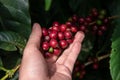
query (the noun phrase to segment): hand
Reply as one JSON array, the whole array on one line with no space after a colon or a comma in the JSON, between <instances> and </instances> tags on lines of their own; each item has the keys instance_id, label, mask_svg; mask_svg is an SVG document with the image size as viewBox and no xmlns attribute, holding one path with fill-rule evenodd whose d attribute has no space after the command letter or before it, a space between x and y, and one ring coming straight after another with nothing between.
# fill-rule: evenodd
<instances>
[{"instance_id":1,"label":"hand","mask_svg":"<svg viewBox=\"0 0 120 80\"><path fill-rule=\"evenodd\" d=\"M42 33L41 28L39 24L35 23L33 27L32 32L30 36L26 46L24 50L23 55L22 61L20 69L19 80L72 80L71 75L73 70L74 64L78 56L81 49L81 42L83 41L84 35L82 32L77 32L77 35L76 33L75 38L72 44L64 51L60 57L54 56L49 59L45 59L42 54L40 50L40 45Z\"/></svg>"}]
</instances>

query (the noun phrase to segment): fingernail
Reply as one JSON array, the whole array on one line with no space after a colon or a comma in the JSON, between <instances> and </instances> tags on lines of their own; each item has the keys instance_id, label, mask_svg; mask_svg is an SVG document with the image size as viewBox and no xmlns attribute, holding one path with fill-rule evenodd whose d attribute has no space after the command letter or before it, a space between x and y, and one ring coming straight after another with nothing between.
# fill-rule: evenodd
<instances>
[{"instance_id":1,"label":"fingernail","mask_svg":"<svg viewBox=\"0 0 120 80\"><path fill-rule=\"evenodd\" d=\"M33 30L37 28L38 24L39 23L34 23L32 30L33 28Z\"/></svg>"},{"instance_id":2,"label":"fingernail","mask_svg":"<svg viewBox=\"0 0 120 80\"><path fill-rule=\"evenodd\" d=\"M77 41L82 42L85 36L83 32L81 31L79 31L76 36L77 40Z\"/></svg>"},{"instance_id":3,"label":"fingernail","mask_svg":"<svg viewBox=\"0 0 120 80\"><path fill-rule=\"evenodd\" d=\"M83 40L85 36L84 32L80 31L79 33L81 34L80 39Z\"/></svg>"}]
</instances>

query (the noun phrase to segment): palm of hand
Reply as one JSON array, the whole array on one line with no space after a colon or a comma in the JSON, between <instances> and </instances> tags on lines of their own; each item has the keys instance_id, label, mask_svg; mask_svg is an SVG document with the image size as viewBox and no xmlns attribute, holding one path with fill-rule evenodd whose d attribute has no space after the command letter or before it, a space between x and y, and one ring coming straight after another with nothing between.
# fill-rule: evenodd
<instances>
[{"instance_id":1,"label":"palm of hand","mask_svg":"<svg viewBox=\"0 0 120 80\"><path fill-rule=\"evenodd\" d=\"M22 61L20 69L20 73L19 80L71 80L71 75L74 65L74 64L76 60L78 55L81 48L81 43L84 37L83 33L79 32L76 34L74 42L64 51L60 57L55 56L51 58L46 60L41 53L39 49L40 47L41 29L39 25L40 24L35 24L34 26L31 34L25 49L24 50Z\"/></svg>"}]
</instances>

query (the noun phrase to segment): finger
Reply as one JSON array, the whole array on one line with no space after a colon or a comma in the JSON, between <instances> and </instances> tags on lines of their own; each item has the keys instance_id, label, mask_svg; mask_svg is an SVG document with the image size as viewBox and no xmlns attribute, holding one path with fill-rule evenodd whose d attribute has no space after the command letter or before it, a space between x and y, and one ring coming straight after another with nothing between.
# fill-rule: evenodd
<instances>
[{"instance_id":1,"label":"finger","mask_svg":"<svg viewBox=\"0 0 120 80\"><path fill-rule=\"evenodd\" d=\"M40 46L40 42L42 34L41 28L39 24L37 23L36 22L33 26L32 32L29 38L28 42L26 46L31 46L39 48Z\"/></svg>"},{"instance_id":2,"label":"finger","mask_svg":"<svg viewBox=\"0 0 120 80\"><path fill-rule=\"evenodd\" d=\"M39 48L40 44L40 40L41 36L42 32L41 34L41 29L39 25L40 24L35 23L33 27L32 32L29 39L27 44L25 48L23 53L23 57L21 62L20 73L20 80L37 80L39 79L44 80L48 80L47 77L48 79L47 75L48 77L47 73L48 73L46 61L45 61L43 56L38 48Z\"/></svg>"},{"instance_id":3,"label":"finger","mask_svg":"<svg viewBox=\"0 0 120 80\"><path fill-rule=\"evenodd\" d=\"M74 66L74 64L80 52L81 48L81 42L83 41L84 37L84 35L83 34L79 34L76 40L75 41L71 51L66 59L63 64L64 64L64 66L68 67L72 73L72 71Z\"/></svg>"},{"instance_id":4,"label":"finger","mask_svg":"<svg viewBox=\"0 0 120 80\"><path fill-rule=\"evenodd\" d=\"M67 76L70 78L73 68L73 67L78 55L81 48L81 43L84 37L84 35L83 34L78 32L75 37L75 39L70 48L67 50L69 53L65 52L67 53L63 53L63 54L58 60L56 64L60 66L58 66L59 68L57 70L57 72Z\"/></svg>"},{"instance_id":5,"label":"finger","mask_svg":"<svg viewBox=\"0 0 120 80\"><path fill-rule=\"evenodd\" d=\"M68 49L65 50L62 55L58 58L57 62L60 64L63 64L66 59L71 51L75 42L77 41L81 42L82 41L81 37L84 35L82 32L78 32L75 36L75 38L73 42Z\"/></svg>"}]
</instances>

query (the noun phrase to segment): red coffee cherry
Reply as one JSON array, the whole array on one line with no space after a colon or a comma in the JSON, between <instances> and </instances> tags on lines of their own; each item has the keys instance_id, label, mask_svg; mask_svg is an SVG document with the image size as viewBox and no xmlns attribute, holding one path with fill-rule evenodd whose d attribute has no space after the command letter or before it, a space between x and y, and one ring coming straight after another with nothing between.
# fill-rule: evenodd
<instances>
[{"instance_id":1,"label":"red coffee cherry","mask_svg":"<svg viewBox=\"0 0 120 80\"><path fill-rule=\"evenodd\" d=\"M50 35L49 33L50 38L52 38L56 39L57 37L57 31L51 31Z\"/></svg>"},{"instance_id":2,"label":"red coffee cherry","mask_svg":"<svg viewBox=\"0 0 120 80\"><path fill-rule=\"evenodd\" d=\"M66 31L67 27L65 24L62 24L60 27L60 31L62 32Z\"/></svg>"},{"instance_id":3,"label":"red coffee cherry","mask_svg":"<svg viewBox=\"0 0 120 80\"><path fill-rule=\"evenodd\" d=\"M62 40L63 39L65 38L63 32L58 32L58 39Z\"/></svg>"},{"instance_id":4,"label":"red coffee cherry","mask_svg":"<svg viewBox=\"0 0 120 80\"><path fill-rule=\"evenodd\" d=\"M51 47L55 48L58 47L58 43L56 39L51 39L49 43Z\"/></svg>"},{"instance_id":5,"label":"red coffee cherry","mask_svg":"<svg viewBox=\"0 0 120 80\"><path fill-rule=\"evenodd\" d=\"M49 48L49 43L47 42L43 42L42 46L43 50L47 51Z\"/></svg>"},{"instance_id":6,"label":"red coffee cherry","mask_svg":"<svg viewBox=\"0 0 120 80\"><path fill-rule=\"evenodd\" d=\"M69 31L65 31L64 34L66 39L68 39L72 38L72 33Z\"/></svg>"},{"instance_id":7,"label":"red coffee cherry","mask_svg":"<svg viewBox=\"0 0 120 80\"><path fill-rule=\"evenodd\" d=\"M66 40L60 40L59 45L60 43L60 47L64 49L67 48L68 44Z\"/></svg>"},{"instance_id":8,"label":"red coffee cherry","mask_svg":"<svg viewBox=\"0 0 120 80\"><path fill-rule=\"evenodd\" d=\"M43 36L47 36L48 34L48 30L46 28L42 28L42 32Z\"/></svg>"}]
</instances>

